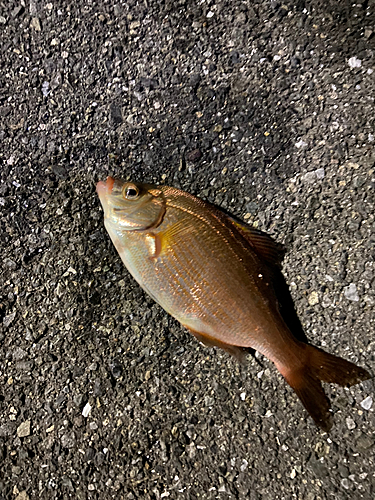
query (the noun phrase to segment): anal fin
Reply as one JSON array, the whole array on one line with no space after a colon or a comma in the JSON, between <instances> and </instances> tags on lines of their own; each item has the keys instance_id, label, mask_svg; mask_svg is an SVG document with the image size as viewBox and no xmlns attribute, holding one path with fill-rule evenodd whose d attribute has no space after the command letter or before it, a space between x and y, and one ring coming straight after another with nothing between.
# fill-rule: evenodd
<instances>
[{"instance_id":1,"label":"anal fin","mask_svg":"<svg viewBox=\"0 0 375 500\"><path fill-rule=\"evenodd\" d=\"M246 348L233 345L222 342L219 340L202 333L195 331L190 328L186 327L196 338L200 342L205 345L209 347L217 347L227 352L235 358L241 364L245 364L246 360L246 356L250 350Z\"/></svg>"}]
</instances>

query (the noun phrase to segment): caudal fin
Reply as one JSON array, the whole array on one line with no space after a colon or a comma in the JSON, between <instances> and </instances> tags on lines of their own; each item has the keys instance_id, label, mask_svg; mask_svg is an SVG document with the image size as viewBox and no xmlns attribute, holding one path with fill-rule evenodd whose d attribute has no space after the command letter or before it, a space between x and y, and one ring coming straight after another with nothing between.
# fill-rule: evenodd
<instances>
[{"instance_id":1,"label":"caudal fin","mask_svg":"<svg viewBox=\"0 0 375 500\"><path fill-rule=\"evenodd\" d=\"M332 415L330 412L330 403L324 392L321 381L337 384L341 386L349 387L367 379L371 378L370 374L364 369L350 362L309 345L304 345L305 364L302 368L295 370L290 370L283 374L289 384L294 390L301 401L317 425L328 432L332 426Z\"/></svg>"}]
</instances>

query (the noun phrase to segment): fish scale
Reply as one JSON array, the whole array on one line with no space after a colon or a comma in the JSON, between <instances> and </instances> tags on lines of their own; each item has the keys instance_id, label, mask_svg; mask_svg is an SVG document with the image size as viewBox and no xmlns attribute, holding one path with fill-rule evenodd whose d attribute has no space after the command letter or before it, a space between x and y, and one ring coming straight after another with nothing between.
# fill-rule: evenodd
<instances>
[{"instance_id":1,"label":"fish scale","mask_svg":"<svg viewBox=\"0 0 375 500\"><path fill-rule=\"evenodd\" d=\"M174 249L172 255L171 259L176 261L174 268L175 275L181 275L181 269L184 275L188 273L191 277L192 281L187 285L189 298L191 303L191 297L195 297L195 308L198 314L199 310L201 316L207 316L214 321L220 314L220 323L228 328L233 327L233 314L240 313L240 308L232 298L232 301L230 313L223 308L219 297L213 301L214 295L220 295L219 293L227 279L226 273L215 274L216 262L212 262L215 258L219 261L218 253L223 253L217 248L209 247L209 241L206 241L204 227L202 227L202 220L200 223L189 235L189 246L186 245L186 240L183 233L173 232L174 238L169 241L170 247ZM171 273L167 271L163 279L170 279ZM164 266L167 263L169 255L166 255L163 259ZM200 287L199 284L205 274L206 276L204 282ZM204 221L203 226L208 223ZM225 260L223 256L220 260ZM208 252L204 249L210 249Z\"/></svg>"},{"instance_id":2,"label":"fish scale","mask_svg":"<svg viewBox=\"0 0 375 500\"><path fill-rule=\"evenodd\" d=\"M181 269L184 269L184 275L190 277L188 282L185 277L183 289L185 301L183 306L190 317L189 309L194 310L196 315L202 317L216 317L220 308L220 303L212 301L216 290L212 290L214 283L209 283L206 279L202 278L204 271L202 264L204 263L205 256L199 253L199 247L195 245L194 240L190 242L189 249L183 253L179 251L180 244L174 240L175 248L173 255L172 262L174 263L173 268L173 273L170 272L167 265L167 259L162 260L165 267L163 275L165 280L170 280L170 275L179 276ZM222 311L222 320L224 323L224 317L229 315ZM191 304L191 298L193 298L193 304Z\"/></svg>"}]
</instances>

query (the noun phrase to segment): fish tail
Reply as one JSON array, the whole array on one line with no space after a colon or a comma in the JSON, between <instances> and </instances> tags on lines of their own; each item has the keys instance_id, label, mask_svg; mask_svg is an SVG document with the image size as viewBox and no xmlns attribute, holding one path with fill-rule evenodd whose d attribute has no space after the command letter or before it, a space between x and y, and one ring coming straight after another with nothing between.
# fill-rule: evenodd
<instances>
[{"instance_id":1,"label":"fish tail","mask_svg":"<svg viewBox=\"0 0 375 500\"><path fill-rule=\"evenodd\" d=\"M350 362L336 356L330 354L310 345L304 344L304 357L305 361L302 367L295 370L280 370L289 384L294 390L310 415L319 427L328 432L332 426L332 415L330 411L330 403L324 392L321 382L335 383L341 386L348 387L370 378L370 374L364 369Z\"/></svg>"}]
</instances>

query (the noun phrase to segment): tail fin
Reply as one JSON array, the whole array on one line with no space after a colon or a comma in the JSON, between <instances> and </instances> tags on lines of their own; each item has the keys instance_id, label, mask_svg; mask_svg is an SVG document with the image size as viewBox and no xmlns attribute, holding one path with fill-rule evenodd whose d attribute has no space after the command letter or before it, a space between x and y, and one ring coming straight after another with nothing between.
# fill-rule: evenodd
<instances>
[{"instance_id":1,"label":"tail fin","mask_svg":"<svg viewBox=\"0 0 375 500\"><path fill-rule=\"evenodd\" d=\"M332 426L332 415L330 412L330 403L324 392L321 382L322 381L348 387L370 378L370 374L365 370L348 361L325 352L310 345L304 345L306 360L304 365L301 369L295 370L290 370L283 374L289 384L294 390L301 401L317 425L328 432Z\"/></svg>"}]
</instances>

